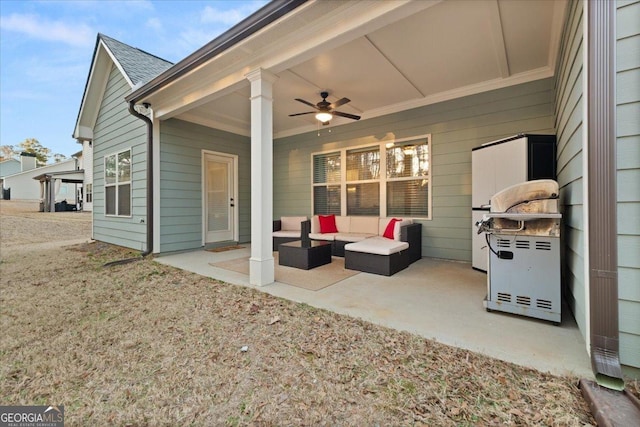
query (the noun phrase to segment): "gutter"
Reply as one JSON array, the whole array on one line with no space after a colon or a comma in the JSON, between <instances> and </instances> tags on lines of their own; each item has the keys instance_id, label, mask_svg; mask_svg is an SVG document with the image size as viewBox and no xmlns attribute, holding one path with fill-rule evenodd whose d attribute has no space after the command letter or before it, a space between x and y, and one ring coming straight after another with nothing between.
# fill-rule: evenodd
<instances>
[{"instance_id":1,"label":"gutter","mask_svg":"<svg viewBox=\"0 0 640 427\"><path fill-rule=\"evenodd\" d=\"M147 219L146 223L147 241L147 247L145 251L141 253L141 257L145 257L153 252L153 193L153 123L151 119L135 110L135 103L131 101L128 109L129 113L145 122L147 126L147 175L146 177L147 183L146 187L147 191L146 196L147 200L146 205L146 211ZM145 104L145 107L149 108L149 104Z\"/></svg>"},{"instance_id":2,"label":"gutter","mask_svg":"<svg viewBox=\"0 0 640 427\"><path fill-rule=\"evenodd\" d=\"M230 48L284 16L308 1L309 0L274 0L266 5L190 55L130 94L124 98L129 103L138 101L176 80L216 56Z\"/></svg>"}]
</instances>

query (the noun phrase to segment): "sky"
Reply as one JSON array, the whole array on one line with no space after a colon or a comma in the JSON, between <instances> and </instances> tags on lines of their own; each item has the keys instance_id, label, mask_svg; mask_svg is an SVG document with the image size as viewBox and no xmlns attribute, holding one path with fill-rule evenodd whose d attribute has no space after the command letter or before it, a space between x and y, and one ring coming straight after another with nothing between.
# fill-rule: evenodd
<instances>
[{"instance_id":1,"label":"sky","mask_svg":"<svg viewBox=\"0 0 640 427\"><path fill-rule=\"evenodd\" d=\"M0 0L0 145L16 145L29 138L34 138L52 152L69 156L81 150L81 146L73 139L72 135L86 83L98 32L174 63L178 62L266 4L267 0L198 1L194 0L124 0L120 1L100 0L52 0L46 1Z\"/></svg>"}]
</instances>

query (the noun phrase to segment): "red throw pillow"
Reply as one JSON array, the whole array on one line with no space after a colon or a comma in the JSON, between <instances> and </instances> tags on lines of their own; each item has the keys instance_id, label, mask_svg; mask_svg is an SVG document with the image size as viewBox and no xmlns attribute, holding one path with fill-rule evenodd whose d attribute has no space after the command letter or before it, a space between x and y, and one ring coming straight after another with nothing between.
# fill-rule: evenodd
<instances>
[{"instance_id":1,"label":"red throw pillow","mask_svg":"<svg viewBox=\"0 0 640 427\"><path fill-rule=\"evenodd\" d=\"M383 237L388 238L393 240L394 239L394 235L395 223L403 220L401 219L392 218L389 222L384 232Z\"/></svg>"},{"instance_id":2,"label":"red throw pillow","mask_svg":"<svg viewBox=\"0 0 640 427\"><path fill-rule=\"evenodd\" d=\"M336 233L338 232L335 219L335 215L333 214L331 215L319 215L320 233L324 234L325 233Z\"/></svg>"}]
</instances>

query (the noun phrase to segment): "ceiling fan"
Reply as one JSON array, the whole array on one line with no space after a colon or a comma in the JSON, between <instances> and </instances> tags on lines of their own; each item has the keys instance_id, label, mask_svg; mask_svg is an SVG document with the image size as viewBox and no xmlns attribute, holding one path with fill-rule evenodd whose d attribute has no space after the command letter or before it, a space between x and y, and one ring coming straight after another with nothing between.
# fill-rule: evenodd
<instances>
[{"instance_id":1,"label":"ceiling fan","mask_svg":"<svg viewBox=\"0 0 640 427\"><path fill-rule=\"evenodd\" d=\"M355 120L359 120L361 117L356 115L335 111L336 107L337 108L351 101L347 98L343 98L333 103L326 101L329 93L324 91L319 94L324 99L316 104L313 104L305 100L297 98L295 100L314 108L317 111L311 111L293 114L289 114L290 117L309 114L315 114L316 119L320 121L323 125L327 125L334 116L344 117Z\"/></svg>"}]
</instances>

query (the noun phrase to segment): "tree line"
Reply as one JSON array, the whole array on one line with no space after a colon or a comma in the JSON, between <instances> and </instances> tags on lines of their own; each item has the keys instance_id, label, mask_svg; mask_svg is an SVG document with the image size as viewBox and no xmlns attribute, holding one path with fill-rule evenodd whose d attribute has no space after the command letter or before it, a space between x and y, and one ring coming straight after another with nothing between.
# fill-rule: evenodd
<instances>
[{"instance_id":1,"label":"tree line","mask_svg":"<svg viewBox=\"0 0 640 427\"><path fill-rule=\"evenodd\" d=\"M16 158L20 153L25 152L35 154L38 166L46 165L50 158L52 158L56 164L68 158L65 155L56 153L52 154L50 149L45 147L35 138L28 138L19 144L14 146L12 145L4 145L0 146L0 161L8 160L12 158Z\"/></svg>"}]
</instances>

